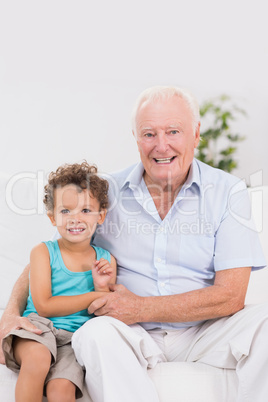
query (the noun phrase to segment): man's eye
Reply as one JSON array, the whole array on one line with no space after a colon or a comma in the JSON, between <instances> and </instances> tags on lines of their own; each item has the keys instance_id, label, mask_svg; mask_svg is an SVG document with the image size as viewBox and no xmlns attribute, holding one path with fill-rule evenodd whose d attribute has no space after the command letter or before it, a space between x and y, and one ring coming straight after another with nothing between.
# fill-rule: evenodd
<instances>
[{"instance_id":1,"label":"man's eye","mask_svg":"<svg viewBox=\"0 0 268 402\"><path fill-rule=\"evenodd\" d=\"M68 209L65 209L61 210L62 215L63 214L65 214L69 213L69 210Z\"/></svg>"},{"instance_id":2,"label":"man's eye","mask_svg":"<svg viewBox=\"0 0 268 402\"><path fill-rule=\"evenodd\" d=\"M151 133L145 133L144 136L148 138L154 137L153 136L153 134Z\"/></svg>"},{"instance_id":3,"label":"man's eye","mask_svg":"<svg viewBox=\"0 0 268 402\"><path fill-rule=\"evenodd\" d=\"M171 134L173 135L178 133L180 131L176 130L171 130L170 133Z\"/></svg>"}]
</instances>

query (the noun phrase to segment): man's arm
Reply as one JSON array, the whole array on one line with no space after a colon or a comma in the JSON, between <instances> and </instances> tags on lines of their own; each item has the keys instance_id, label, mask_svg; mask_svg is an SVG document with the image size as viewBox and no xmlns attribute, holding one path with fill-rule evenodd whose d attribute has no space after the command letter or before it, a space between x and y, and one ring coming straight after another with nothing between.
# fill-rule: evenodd
<instances>
[{"instance_id":1,"label":"man's arm","mask_svg":"<svg viewBox=\"0 0 268 402\"><path fill-rule=\"evenodd\" d=\"M0 342L2 345L2 339L9 333L11 329L19 328L23 328L32 332L39 334L42 332L29 322L27 318L21 316L22 313L25 307L28 295L29 283L29 266L28 264L16 282L13 288L11 296L7 306L2 316L0 323ZM5 363L2 351L2 348L0 348L0 363L3 364Z\"/></svg>"},{"instance_id":2,"label":"man's arm","mask_svg":"<svg viewBox=\"0 0 268 402\"><path fill-rule=\"evenodd\" d=\"M89 307L89 312L98 315L107 315L118 319L128 324L139 322L188 322L211 319L230 315L235 313L243 308L251 270L250 266L245 268L235 268L216 272L214 285L209 287L181 294L165 296L140 297L127 290L123 285L112 285L110 288L113 292L102 297L92 303Z\"/></svg>"},{"instance_id":3,"label":"man's arm","mask_svg":"<svg viewBox=\"0 0 268 402\"><path fill-rule=\"evenodd\" d=\"M4 313L20 315L24 310L29 292L29 273L30 265L27 265L13 287L12 293L9 301Z\"/></svg>"}]
</instances>

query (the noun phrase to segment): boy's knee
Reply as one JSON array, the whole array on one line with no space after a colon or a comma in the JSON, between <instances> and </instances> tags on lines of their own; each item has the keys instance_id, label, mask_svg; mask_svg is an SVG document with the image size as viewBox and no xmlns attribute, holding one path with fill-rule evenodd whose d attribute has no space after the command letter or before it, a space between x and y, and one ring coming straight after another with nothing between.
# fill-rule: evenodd
<instances>
[{"instance_id":1,"label":"boy's knee","mask_svg":"<svg viewBox=\"0 0 268 402\"><path fill-rule=\"evenodd\" d=\"M66 379L53 379L48 382L46 389L46 391L48 402L75 402L75 396L76 386L70 381Z\"/></svg>"},{"instance_id":2,"label":"boy's knee","mask_svg":"<svg viewBox=\"0 0 268 402\"><path fill-rule=\"evenodd\" d=\"M21 366L21 367L25 368L29 371L34 375L41 372L48 371L50 367L51 363L51 354L48 348L42 344L34 341L23 340L19 340L14 346L14 355L17 361Z\"/></svg>"}]
</instances>

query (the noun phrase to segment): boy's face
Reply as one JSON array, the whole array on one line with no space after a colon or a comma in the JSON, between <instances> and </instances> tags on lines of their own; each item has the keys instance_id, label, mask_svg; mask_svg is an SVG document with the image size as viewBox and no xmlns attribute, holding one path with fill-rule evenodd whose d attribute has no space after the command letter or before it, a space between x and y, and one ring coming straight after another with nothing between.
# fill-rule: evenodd
<instances>
[{"instance_id":1,"label":"boy's face","mask_svg":"<svg viewBox=\"0 0 268 402\"><path fill-rule=\"evenodd\" d=\"M97 224L102 224L105 218L106 212L105 210L100 211L99 201L91 195L90 191L86 189L79 192L77 187L73 184L57 188L54 192L54 213L48 212L48 215L53 225L56 226L62 238L74 243L78 243L85 240L90 240L97 227Z\"/></svg>"}]
</instances>

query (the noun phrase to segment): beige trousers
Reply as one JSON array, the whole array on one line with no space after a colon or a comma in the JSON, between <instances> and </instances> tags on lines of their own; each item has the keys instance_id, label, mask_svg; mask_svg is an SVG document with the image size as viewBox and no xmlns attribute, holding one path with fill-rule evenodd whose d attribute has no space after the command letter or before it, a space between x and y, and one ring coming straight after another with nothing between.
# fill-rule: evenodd
<instances>
[{"instance_id":1,"label":"beige trousers","mask_svg":"<svg viewBox=\"0 0 268 402\"><path fill-rule=\"evenodd\" d=\"M137 324L128 326L117 320L110 317L98 317L87 322L74 334L72 344L78 361L86 370L86 384L93 402L158 402L159 400L153 383L147 374L147 368L153 368L158 362L173 361L198 362L221 368L236 369L239 381L237 402L264 402L268 400L268 304L248 306L232 316L214 320L210 320L199 326L181 330L158 330L146 331Z\"/></svg>"}]
</instances>

